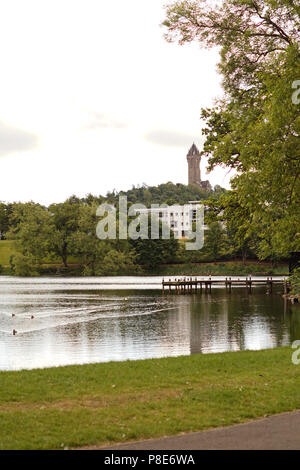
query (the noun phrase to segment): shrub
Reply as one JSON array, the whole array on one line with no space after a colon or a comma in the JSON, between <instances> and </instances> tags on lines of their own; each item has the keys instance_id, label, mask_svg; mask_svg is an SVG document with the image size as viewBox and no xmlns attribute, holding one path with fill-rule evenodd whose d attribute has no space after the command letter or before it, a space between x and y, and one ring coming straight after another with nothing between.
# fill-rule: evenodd
<instances>
[{"instance_id":1,"label":"shrub","mask_svg":"<svg viewBox=\"0 0 300 470\"><path fill-rule=\"evenodd\" d=\"M300 294L300 268L297 268L290 277L290 280L292 288L292 293L298 295L296 294Z\"/></svg>"},{"instance_id":2,"label":"shrub","mask_svg":"<svg viewBox=\"0 0 300 470\"><path fill-rule=\"evenodd\" d=\"M16 276L25 277L37 276L38 274L34 266L33 260L31 256L26 256L20 253L19 253L14 256L13 263L13 269L14 273Z\"/></svg>"}]
</instances>

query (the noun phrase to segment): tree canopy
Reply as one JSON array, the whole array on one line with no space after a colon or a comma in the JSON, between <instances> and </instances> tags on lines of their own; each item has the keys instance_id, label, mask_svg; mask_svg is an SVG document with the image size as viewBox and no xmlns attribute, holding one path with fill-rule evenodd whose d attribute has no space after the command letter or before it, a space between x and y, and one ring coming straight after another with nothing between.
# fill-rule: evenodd
<instances>
[{"instance_id":1,"label":"tree canopy","mask_svg":"<svg viewBox=\"0 0 300 470\"><path fill-rule=\"evenodd\" d=\"M204 122L203 134L206 138L203 153L208 157L210 170L218 164L234 169L237 175L231 180L239 215L243 214L243 229L245 239L255 235L258 239L258 254L260 258L276 258L287 255L289 251L299 249L300 243L299 221L300 217L300 109L292 100L294 82L300 78L300 3L292 0L225 0L221 2L181 1L172 3L167 7L165 24L167 40L178 40L181 44L192 41L199 41L204 47L218 47L220 51L219 71L222 76L224 95L213 108L201 110L201 117ZM232 197L227 193L227 202L231 205Z\"/></svg>"}]
</instances>

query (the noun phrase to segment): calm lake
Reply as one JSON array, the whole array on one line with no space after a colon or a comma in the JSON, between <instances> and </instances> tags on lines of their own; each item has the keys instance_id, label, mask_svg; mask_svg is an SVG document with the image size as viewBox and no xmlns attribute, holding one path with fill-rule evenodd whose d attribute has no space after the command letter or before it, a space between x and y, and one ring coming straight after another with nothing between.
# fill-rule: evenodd
<instances>
[{"instance_id":1,"label":"calm lake","mask_svg":"<svg viewBox=\"0 0 300 470\"><path fill-rule=\"evenodd\" d=\"M300 337L300 312L298 307L285 302L281 296L284 288L280 285L274 287L272 295L266 295L264 287L253 287L253 294L248 294L245 288L235 287L229 295L222 286L213 288L211 294L177 295L161 295L161 277L63 278L20 278L1 276L0 281L0 370L13 370L107 361L183 355L250 349L264 349L289 344ZM13 329L17 330L17 335L12 335Z\"/></svg>"}]
</instances>

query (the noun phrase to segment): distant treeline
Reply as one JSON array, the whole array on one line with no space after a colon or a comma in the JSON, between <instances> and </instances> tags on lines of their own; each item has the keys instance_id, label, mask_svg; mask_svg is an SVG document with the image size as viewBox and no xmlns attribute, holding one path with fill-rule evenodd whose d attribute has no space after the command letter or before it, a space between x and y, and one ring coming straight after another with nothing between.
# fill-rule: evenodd
<instances>
[{"instance_id":1,"label":"distant treeline","mask_svg":"<svg viewBox=\"0 0 300 470\"><path fill-rule=\"evenodd\" d=\"M161 264L193 263L237 259L265 259L274 262L288 258L288 243L285 250L279 251L273 250L267 226L264 230L249 230L249 217L240 204L236 193L217 186L211 191L205 191L193 185L167 183L154 187L143 186L120 192L111 192L104 196L94 196L90 194L83 198L73 196L62 203L52 204L48 207L32 202L0 203L0 230L2 239L15 240L16 252L10 259L10 269L12 274L21 275L33 275L45 271L45 267L61 265L66 272L72 267L79 275L103 275L132 274L153 271ZM161 204L185 204L192 200L202 201L206 208L205 222L209 229L205 231L205 246L199 251L186 251L184 242L174 239L172 232L170 240L146 240L99 240L96 234L96 228L99 218L95 213L100 203L106 202L117 206L120 195L127 196L128 204L141 203L149 207L152 203Z\"/></svg>"},{"instance_id":2,"label":"distant treeline","mask_svg":"<svg viewBox=\"0 0 300 470\"><path fill-rule=\"evenodd\" d=\"M117 203L119 196L126 196L128 201L132 203L141 203L149 207L153 204L165 204L172 205L177 204L181 205L186 204L190 201L200 200L204 201L210 198L218 199L221 195L227 193L226 189L218 185L216 185L212 191L206 191L195 185L186 185L178 183L176 184L170 182L156 186L151 186L143 185L139 187L133 186L131 190L116 192L115 191L107 193L106 199L114 203ZM89 195L85 200L87 202L89 199Z\"/></svg>"}]
</instances>

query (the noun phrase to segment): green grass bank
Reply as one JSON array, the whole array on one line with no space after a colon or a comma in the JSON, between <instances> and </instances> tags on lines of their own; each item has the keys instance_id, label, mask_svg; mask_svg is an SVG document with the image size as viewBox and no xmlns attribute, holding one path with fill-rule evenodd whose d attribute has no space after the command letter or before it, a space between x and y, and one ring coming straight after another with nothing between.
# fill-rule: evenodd
<instances>
[{"instance_id":1,"label":"green grass bank","mask_svg":"<svg viewBox=\"0 0 300 470\"><path fill-rule=\"evenodd\" d=\"M185 264L179 264L160 266L156 269L156 274L166 276L170 275L187 276L191 275L193 276L222 275L226 276L235 275L288 275L289 271L287 263L281 263L276 266L272 266L272 264L267 262L249 261L245 263L239 260L235 260L233 261L227 261L209 262Z\"/></svg>"},{"instance_id":2,"label":"green grass bank","mask_svg":"<svg viewBox=\"0 0 300 470\"><path fill-rule=\"evenodd\" d=\"M141 275L159 275L166 276L170 275L187 276L191 276L222 275L226 276L235 275L288 275L288 267L287 263L280 263L276 266L272 266L272 264L268 262L248 261L244 263L240 260L234 260L230 261L206 262L199 263L160 265L153 271L144 271ZM45 260L45 264L40 269L40 275L78 276L82 275L78 266L78 260L74 257L68 257L69 268L64 268L62 264L57 260ZM0 265L2 268L0 274L5 275L11 275L11 270L9 264L10 256L16 253L13 240L0 240Z\"/></svg>"},{"instance_id":3,"label":"green grass bank","mask_svg":"<svg viewBox=\"0 0 300 470\"><path fill-rule=\"evenodd\" d=\"M1 240L0 243L0 265L5 266L9 266L9 260L11 255L15 254L14 242L11 240Z\"/></svg>"},{"instance_id":4,"label":"green grass bank","mask_svg":"<svg viewBox=\"0 0 300 470\"><path fill-rule=\"evenodd\" d=\"M101 445L201 430L243 422L256 418L300 408L300 367L293 364L291 360L294 351L290 346L271 350L235 352L134 361L119 362L0 373L0 449L48 449L73 448L89 445Z\"/></svg>"}]
</instances>

